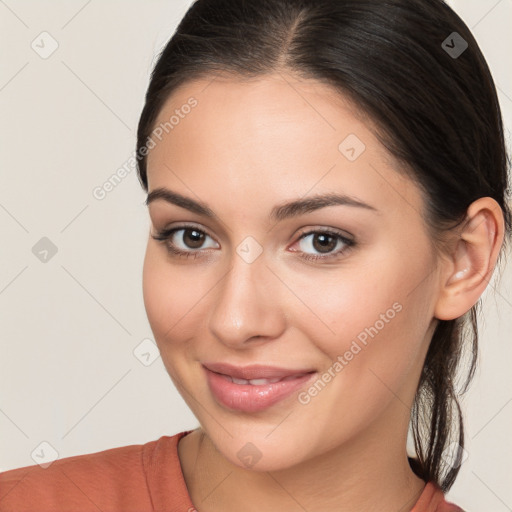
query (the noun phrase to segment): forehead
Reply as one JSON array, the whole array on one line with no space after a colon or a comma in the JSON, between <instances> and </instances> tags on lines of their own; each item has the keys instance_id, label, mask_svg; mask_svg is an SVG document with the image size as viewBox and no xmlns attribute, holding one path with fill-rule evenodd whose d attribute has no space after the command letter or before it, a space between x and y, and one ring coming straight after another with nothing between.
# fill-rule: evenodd
<instances>
[{"instance_id":1,"label":"forehead","mask_svg":"<svg viewBox=\"0 0 512 512\"><path fill-rule=\"evenodd\" d=\"M280 73L245 80L224 76L207 77L183 84L166 100L155 122L155 128L163 127L166 134L172 131L175 141L180 135L187 136L193 128L197 137L208 131L209 139L221 138L225 134L239 144L250 136L257 136L261 139L267 134L267 144L273 139L276 144L283 145L294 137L286 136L292 128L294 135L307 136L311 139L323 139L327 145L348 130L355 131L370 143L376 139L369 129L370 121L350 100L331 87L315 80L298 79L290 75ZM211 131L212 123L216 124L216 129ZM276 140L273 136L277 134L281 136ZM188 108L191 103L195 104L193 108Z\"/></svg>"},{"instance_id":2,"label":"forehead","mask_svg":"<svg viewBox=\"0 0 512 512\"><path fill-rule=\"evenodd\" d=\"M170 96L159 113L154 128L161 128L160 139L154 138L156 144L148 156L148 176L149 190L167 186L208 198L222 193L231 197L247 195L252 197L273 198L275 204L283 199L333 191L366 197L368 202L393 204L405 201L419 202L418 191L412 182L397 171L399 166L378 140L368 119L345 97L327 85L313 80L305 80L282 74L244 81L226 77L211 77L184 84Z\"/></svg>"}]
</instances>

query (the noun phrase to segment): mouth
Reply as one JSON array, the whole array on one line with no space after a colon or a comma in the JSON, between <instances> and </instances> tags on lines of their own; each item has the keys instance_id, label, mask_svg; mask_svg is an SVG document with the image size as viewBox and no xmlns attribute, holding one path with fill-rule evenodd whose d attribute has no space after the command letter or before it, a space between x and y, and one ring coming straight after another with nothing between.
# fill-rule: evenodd
<instances>
[{"instance_id":1,"label":"mouth","mask_svg":"<svg viewBox=\"0 0 512 512\"><path fill-rule=\"evenodd\" d=\"M281 378L263 379L265 378L253 379L248 380L240 378L233 377L229 375L219 374L223 377L228 379L232 382L237 384L246 385L261 385L272 384L278 382L282 382L295 379L308 374L291 375L287 377Z\"/></svg>"},{"instance_id":2,"label":"mouth","mask_svg":"<svg viewBox=\"0 0 512 512\"><path fill-rule=\"evenodd\" d=\"M296 370L262 365L254 365L243 367L237 367L223 363L205 363L203 367L210 390L214 398L220 405L232 410L247 412L256 412L266 409L290 396L293 392L297 391L310 382L317 373L315 370L308 370L300 369Z\"/></svg>"},{"instance_id":3,"label":"mouth","mask_svg":"<svg viewBox=\"0 0 512 512\"><path fill-rule=\"evenodd\" d=\"M228 363L218 362L207 362L202 365L213 372L227 376L242 381L244 380L248 382L262 380L277 382L290 377L296 377L311 373L317 370L309 368L294 369L260 364L254 364L242 367L233 365ZM255 386L259 383L254 382Z\"/></svg>"}]
</instances>

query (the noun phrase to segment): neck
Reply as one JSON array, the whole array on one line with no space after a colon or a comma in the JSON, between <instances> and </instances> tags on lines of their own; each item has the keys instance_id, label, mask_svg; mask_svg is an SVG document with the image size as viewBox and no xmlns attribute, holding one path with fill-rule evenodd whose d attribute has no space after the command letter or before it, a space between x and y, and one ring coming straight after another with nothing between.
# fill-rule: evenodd
<instances>
[{"instance_id":1,"label":"neck","mask_svg":"<svg viewBox=\"0 0 512 512\"><path fill-rule=\"evenodd\" d=\"M386 414L368 428L341 445L291 467L274 471L256 471L242 468L231 463L216 448L206 433L199 429L184 437L178 448L187 487L193 502L203 512L244 510L248 511L275 510L287 511L304 509L310 512L378 512L411 510L426 484L412 472L407 459L406 444L409 412L399 400L395 400ZM402 435L397 436L399 428Z\"/></svg>"}]
</instances>

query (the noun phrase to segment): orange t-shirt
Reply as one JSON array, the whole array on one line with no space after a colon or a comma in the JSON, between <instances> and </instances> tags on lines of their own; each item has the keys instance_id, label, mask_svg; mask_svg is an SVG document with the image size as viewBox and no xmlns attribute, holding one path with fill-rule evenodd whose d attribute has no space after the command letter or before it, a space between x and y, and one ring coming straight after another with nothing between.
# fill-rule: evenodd
<instances>
[{"instance_id":1,"label":"orange t-shirt","mask_svg":"<svg viewBox=\"0 0 512 512\"><path fill-rule=\"evenodd\" d=\"M170 436L165 436L142 445L133 445L110 449L94 453L68 457L56 460L45 469L36 464L0 473L0 512L55 512L59 511L96 512L143 512L147 511L178 512L196 512L188 492L179 460L177 448L180 438L193 431L189 430ZM432 483L428 483L411 512L462 512L460 508L445 501L442 491Z\"/></svg>"}]
</instances>

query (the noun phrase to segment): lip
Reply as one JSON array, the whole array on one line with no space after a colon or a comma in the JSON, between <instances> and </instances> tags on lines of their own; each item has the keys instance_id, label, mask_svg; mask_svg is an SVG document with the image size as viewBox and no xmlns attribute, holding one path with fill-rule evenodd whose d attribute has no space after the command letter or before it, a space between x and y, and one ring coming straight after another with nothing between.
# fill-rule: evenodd
<instances>
[{"instance_id":1,"label":"lip","mask_svg":"<svg viewBox=\"0 0 512 512\"><path fill-rule=\"evenodd\" d=\"M222 364L225 373L213 371L212 367L220 368L221 363L213 365L203 365L210 391L219 404L233 410L245 412L257 412L268 408L286 398L310 382L318 372L312 370L294 370L258 365L240 368ZM286 380L272 383L254 385L250 384L239 384L232 382L230 376L249 380L260 378L270 379L275 378L286 378Z\"/></svg>"},{"instance_id":2,"label":"lip","mask_svg":"<svg viewBox=\"0 0 512 512\"><path fill-rule=\"evenodd\" d=\"M237 378L249 380L254 379L267 379L280 378L280 379L294 375L304 374L314 372L315 370L311 368L299 369L292 369L266 365L256 364L240 367L228 363L218 362L206 362L202 365L211 371Z\"/></svg>"}]
</instances>

